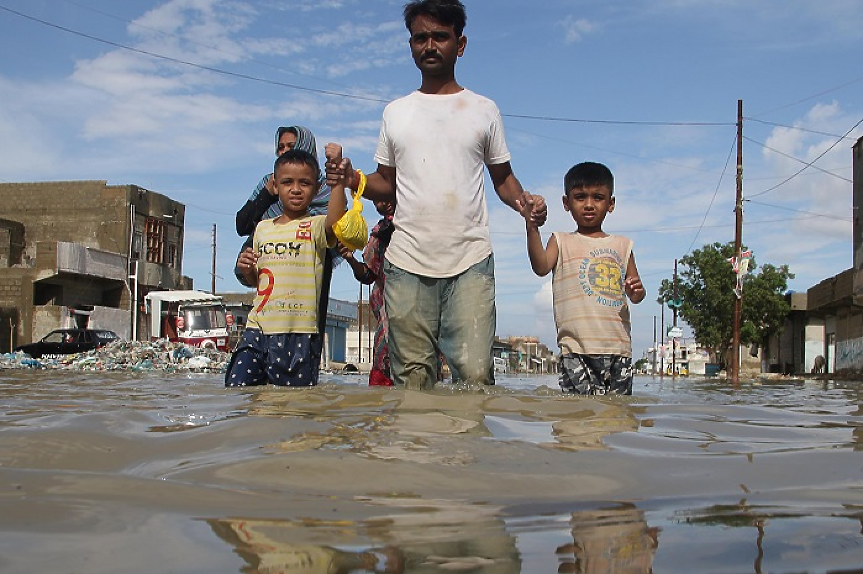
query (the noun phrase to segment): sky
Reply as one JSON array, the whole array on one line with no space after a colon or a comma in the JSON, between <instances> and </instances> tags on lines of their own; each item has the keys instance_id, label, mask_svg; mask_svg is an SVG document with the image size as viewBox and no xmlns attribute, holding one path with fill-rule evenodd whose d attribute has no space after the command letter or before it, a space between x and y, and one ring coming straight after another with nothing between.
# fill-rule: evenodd
<instances>
[{"instance_id":1,"label":"sky","mask_svg":"<svg viewBox=\"0 0 863 574\"><path fill-rule=\"evenodd\" d=\"M605 220L604 231L630 236L648 297L632 309L633 355L639 358L672 316L656 302L660 281L672 278L675 260L709 243L734 241L738 99L743 101L743 244L752 250L756 263L787 264L794 276L788 288L799 292L852 267L852 145L863 133L862 3L858 0L607 0L599 3L582 0L467 0L467 49L455 68L460 84L495 100L502 113L514 171L526 190L543 195L550 205L543 243L551 231L573 231L574 223L561 204L563 174L581 160L606 163L615 175L616 210ZM233 220L261 177L272 169L275 129L280 125L304 124L315 132L320 153L328 141L340 142L356 167L371 172L383 105L419 87L419 74L411 59L399 0L0 0L0 182L106 180L109 185L135 184L186 204L184 271L199 289L210 290L215 224L217 292L244 291L231 272L241 242ZM529 268L522 217L501 203L486 180L497 281L498 336L535 336L556 351L549 275L537 278ZM334 271L331 297L356 302L360 290L346 264ZM368 202L364 212L371 226L378 218Z\"/></svg>"}]
</instances>

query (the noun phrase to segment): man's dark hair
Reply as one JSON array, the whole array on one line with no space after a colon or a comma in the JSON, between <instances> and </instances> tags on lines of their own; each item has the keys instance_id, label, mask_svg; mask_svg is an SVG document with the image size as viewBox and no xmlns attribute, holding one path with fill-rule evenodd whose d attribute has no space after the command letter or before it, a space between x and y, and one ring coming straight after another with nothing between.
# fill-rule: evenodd
<instances>
[{"instance_id":1,"label":"man's dark hair","mask_svg":"<svg viewBox=\"0 0 863 574\"><path fill-rule=\"evenodd\" d=\"M609 194L613 194L614 186L614 180L613 175L609 168L600 163L590 162L583 162L572 167L566 174L564 178L564 191L567 195L574 189L582 190L586 187L603 186L608 188Z\"/></svg>"},{"instance_id":2,"label":"man's dark hair","mask_svg":"<svg viewBox=\"0 0 863 574\"><path fill-rule=\"evenodd\" d=\"M312 168L316 182L320 176L320 166L317 160L312 154L307 151L294 148L287 151L279 156L276 160L274 166L274 173L280 165L288 164L303 165L307 165Z\"/></svg>"},{"instance_id":3,"label":"man's dark hair","mask_svg":"<svg viewBox=\"0 0 863 574\"><path fill-rule=\"evenodd\" d=\"M460 0L415 0L406 4L404 8L404 20L409 33L414 19L422 15L427 16L446 26L452 26L457 37L462 36L467 20L465 7Z\"/></svg>"}]
</instances>

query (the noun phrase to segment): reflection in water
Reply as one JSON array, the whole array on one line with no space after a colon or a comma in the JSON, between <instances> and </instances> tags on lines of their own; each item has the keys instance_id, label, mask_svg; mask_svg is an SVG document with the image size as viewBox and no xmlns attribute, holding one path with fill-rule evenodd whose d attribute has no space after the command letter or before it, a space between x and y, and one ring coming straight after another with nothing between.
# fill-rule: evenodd
<instances>
[{"instance_id":1,"label":"reflection in water","mask_svg":"<svg viewBox=\"0 0 863 574\"><path fill-rule=\"evenodd\" d=\"M383 552L365 551L356 552L344 551L331 547L293 542L290 535L297 534L296 529L304 527L290 521L255 519L209 519L208 523L216 534L235 548L236 553L246 561L247 566L241 571L250 574L349 574L359 572L390 572L388 558Z\"/></svg>"},{"instance_id":2,"label":"reflection in water","mask_svg":"<svg viewBox=\"0 0 863 574\"><path fill-rule=\"evenodd\" d=\"M468 465L475 462L476 454L457 448L456 436L525 442L571 451L605 450L604 438L612 434L637 431L639 427L637 416L645 409L634 404L631 397L574 397L560 395L540 398L527 395L518 395L503 387L489 387L481 392L444 388L423 394L388 388L375 388L363 393L346 393L342 385L322 385L312 390L282 391L261 390L251 394L250 416L277 417L292 422L316 423L297 432L289 432L289 438L273 445L275 451L282 453L322 450L348 451L372 459L410 461L423 464Z\"/></svg>"},{"instance_id":3,"label":"reflection in water","mask_svg":"<svg viewBox=\"0 0 863 574\"><path fill-rule=\"evenodd\" d=\"M860 454L863 449L863 386L860 382L750 381L733 387L714 380L636 378L635 397L563 397L553 378L500 379L494 389L443 388L427 393L371 388L346 377L327 376L316 389L226 390L218 376L0 371L0 570L5 574L40 572L116 572L150 574L158 554L158 570L184 574L222 572L310 574L429 573L526 574L560 572L798 574L859 573L863 562L863 483Z\"/></svg>"},{"instance_id":4,"label":"reflection in water","mask_svg":"<svg viewBox=\"0 0 863 574\"><path fill-rule=\"evenodd\" d=\"M466 572L478 574L517 574L521 572L521 562L514 538L506 532L503 520L496 516L500 509L495 507L467 505L451 501L391 498L368 499L369 504L395 507L399 511L356 522L331 522L307 520L225 519L211 519L207 521L218 536L233 546L249 566L242 571L248 574L357 574L361 573L426 574L438 572ZM344 541L351 539L355 544L341 548L308 542L325 536ZM371 542L371 546L364 546L363 542Z\"/></svg>"},{"instance_id":5,"label":"reflection in water","mask_svg":"<svg viewBox=\"0 0 863 574\"><path fill-rule=\"evenodd\" d=\"M775 564L783 562L782 555L807 562L826 564L833 563L838 568L825 570L829 572L861 572L861 570L848 570L843 567L863 565L863 539L858 535L863 533L863 507L848 505L838 508L810 508L805 511L786 507L750 504L744 499L735 504L714 505L698 510L693 509L674 512L674 520L687 525L705 527L712 529L752 529L752 535L743 537L751 540L752 572L758 574L777 571ZM861 526L856 534L848 527L844 536L839 535L840 530L833 526L830 536L823 536L815 525L820 522L838 522L844 520L853 520ZM802 522L802 527L793 525Z\"/></svg>"},{"instance_id":6,"label":"reflection in water","mask_svg":"<svg viewBox=\"0 0 863 574\"><path fill-rule=\"evenodd\" d=\"M858 573L863 559L863 507L850 505L803 509L783 506L757 506L744 501L683 510L655 507L648 512L631 503L610 503L559 514L536 507L534 516L514 515L515 509L415 498L382 498L365 500L369 505L393 507L391 512L359 521L329 521L309 518L288 520L227 518L207 520L213 531L245 560L244 574L425 574L455 572L478 574L509 574L547 572L593 574L636 574L710 572L765 573ZM570 540L553 546L552 541L563 538Z\"/></svg>"},{"instance_id":7,"label":"reflection in water","mask_svg":"<svg viewBox=\"0 0 863 574\"><path fill-rule=\"evenodd\" d=\"M573 512L571 521L573 543L558 547L557 552L560 562L558 572L565 573L594 574L606 573L629 574L649 574L652 570L654 554L658 546L658 538L659 528L648 526L642 511L629 503L621 506Z\"/></svg>"}]
</instances>

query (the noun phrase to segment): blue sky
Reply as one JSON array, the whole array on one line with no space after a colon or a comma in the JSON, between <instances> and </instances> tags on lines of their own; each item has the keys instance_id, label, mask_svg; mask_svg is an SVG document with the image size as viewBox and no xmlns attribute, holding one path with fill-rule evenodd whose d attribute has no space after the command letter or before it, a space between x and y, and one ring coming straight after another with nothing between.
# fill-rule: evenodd
<instances>
[{"instance_id":1,"label":"blue sky","mask_svg":"<svg viewBox=\"0 0 863 574\"><path fill-rule=\"evenodd\" d=\"M660 280L671 277L675 259L705 244L734 238L736 101L744 104L744 243L753 250L757 263L790 264L793 290L801 291L852 266L852 143L861 136L863 71L859 63L863 39L863 4L857 0L672 0L591 2L570 0L466 0L468 45L456 69L460 84L494 99L502 111L514 169L526 189L546 196L551 212L543 233L574 228L561 203L563 173L574 164L585 160L605 162L616 175L617 210L606 220L605 231L631 236L648 297L633 309L633 345L636 358L651 344L661 309L655 301ZM212 227L217 225L217 291L241 291L231 272L240 240L234 232L234 216L273 161L273 135L277 125L302 124L314 130L321 150L328 140L341 142L357 167L371 171L383 103L417 89L420 80L409 53L399 0L254 0L0 0L0 182L103 179L112 184L136 184L187 204L184 270L202 290L211 287ZM490 213L497 268L498 335L536 335L556 349L549 279L534 276L527 261L522 219L496 199L490 186ZM335 271L332 296L355 301L359 290L346 265ZM375 212L368 204L365 213L373 224Z\"/></svg>"}]
</instances>

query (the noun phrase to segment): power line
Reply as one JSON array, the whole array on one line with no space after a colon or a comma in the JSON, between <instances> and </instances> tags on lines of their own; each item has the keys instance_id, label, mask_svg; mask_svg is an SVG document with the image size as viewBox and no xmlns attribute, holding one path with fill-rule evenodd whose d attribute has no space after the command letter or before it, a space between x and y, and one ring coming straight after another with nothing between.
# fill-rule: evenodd
<instances>
[{"instance_id":1,"label":"power line","mask_svg":"<svg viewBox=\"0 0 863 574\"><path fill-rule=\"evenodd\" d=\"M653 159L640 155L582 143L521 129L509 126L506 131L509 133L514 132L527 134L536 137L576 146L631 158L651 163L670 166L677 168L706 173L715 173L710 170L699 168L694 166L685 164Z\"/></svg>"},{"instance_id":2,"label":"power line","mask_svg":"<svg viewBox=\"0 0 863 574\"><path fill-rule=\"evenodd\" d=\"M587 119L583 118L570 118L550 116L523 115L517 114L501 114L505 117L542 121L603 124L624 125L659 126L694 126L698 127L711 126L722 126L724 127L736 125L734 123L724 122L694 122L672 121L642 121L620 120Z\"/></svg>"},{"instance_id":3,"label":"power line","mask_svg":"<svg viewBox=\"0 0 863 574\"><path fill-rule=\"evenodd\" d=\"M308 87L299 85L276 81L196 63L130 46L95 36L28 15L13 9L0 5L0 9L18 16L64 32L117 48L182 65L226 76L318 94L381 103L390 103L386 99ZM614 125L671 126L694 126L698 127L711 126L730 126L735 124L726 122L641 121L574 118L511 114L501 114L505 117L543 121L587 123Z\"/></svg>"},{"instance_id":4,"label":"power line","mask_svg":"<svg viewBox=\"0 0 863 574\"><path fill-rule=\"evenodd\" d=\"M761 142L755 140L745 136L744 139L760 146L768 150L805 165L807 164L807 162L791 155L769 146ZM821 172L853 184L853 180L829 171L813 165L810 166Z\"/></svg>"},{"instance_id":5,"label":"power line","mask_svg":"<svg viewBox=\"0 0 863 574\"><path fill-rule=\"evenodd\" d=\"M185 36L175 34L144 25L134 21L70 0L63 0L67 3L82 9L116 20L138 28L159 34L163 36L177 39L200 47L236 58L247 59L260 65L284 72L290 74L314 79L342 87L346 86L324 78L299 72L252 58L248 58L243 54L224 50L217 46L196 41Z\"/></svg>"},{"instance_id":6,"label":"power line","mask_svg":"<svg viewBox=\"0 0 863 574\"><path fill-rule=\"evenodd\" d=\"M840 143L863 122L863 117L857 123L835 142L823 152L810 162L807 162L806 165L797 172L776 185L765 190L749 196L749 199L763 195L770 192L787 183L796 177L828 153Z\"/></svg>"},{"instance_id":7,"label":"power line","mask_svg":"<svg viewBox=\"0 0 863 574\"><path fill-rule=\"evenodd\" d=\"M800 131L830 137L840 137L844 138L847 136L840 136L836 134L805 128L798 126L792 126L771 122L756 119L756 118L747 117L743 119L747 121L759 123L766 125ZM846 138L850 140L855 138Z\"/></svg>"},{"instance_id":8,"label":"power line","mask_svg":"<svg viewBox=\"0 0 863 574\"><path fill-rule=\"evenodd\" d=\"M128 51L175 63L218 74L302 91L319 94L373 102L388 103L389 100L367 96L314 88L262 78L195 63L133 47L78 31L34 17L0 5L0 9L38 23L81 37Z\"/></svg>"},{"instance_id":9,"label":"power line","mask_svg":"<svg viewBox=\"0 0 863 574\"><path fill-rule=\"evenodd\" d=\"M863 79L863 77L859 77L843 84L828 89L813 95L767 111L760 113L756 115L765 115L791 107L817 98L827 94L844 88L859 82ZM750 120L754 118L746 118Z\"/></svg>"},{"instance_id":10,"label":"power line","mask_svg":"<svg viewBox=\"0 0 863 574\"><path fill-rule=\"evenodd\" d=\"M852 222L852 218L848 217L842 217L834 215L822 214L804 210L796 209L788 207L754 201L750 199L744 199L744 201L763 206L809 215L822 218L834 219L835 220L847 222Z\"/></svg>"},{"instance_id":11,"label":"power line","mask_svg":"<svg viewBox=\"0 0 863 574\"><path fill-rule=\"evenodd\" d=\"M692 225L663 227L641 228L629 228L615 229L614 233L627 234L656 233L670 233L681 232L696 229L722 229L735 226L727 222L726 224L706 225ZM809 217L791 218L786 217L779 219L769 219L749 221L747 225L786 224L791 221L806 221ZM844 221L848 220L836 216L814 213L800 210L796 210L753 201L753 203L770 207L775 207L807 214L817 215L821 217L835 218ZM525 232L511 232L493 231L489 233L494 236L523 236Z\"/></svg>"},{"instance_id":12,"label":"power line","mask_svg":"<svg viewBox=\"0 0 863 574\"><path fill-rule=\"evenodd\" d=\"M684 254L688 254L692 249L704 226L717 196L724 176L727 170L731 158L734 151L737 137L735 137L731 147L721 174L715 188L714 192L698 230L693 238L692 242Z\"/></svg>"}]
</instances>

